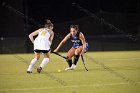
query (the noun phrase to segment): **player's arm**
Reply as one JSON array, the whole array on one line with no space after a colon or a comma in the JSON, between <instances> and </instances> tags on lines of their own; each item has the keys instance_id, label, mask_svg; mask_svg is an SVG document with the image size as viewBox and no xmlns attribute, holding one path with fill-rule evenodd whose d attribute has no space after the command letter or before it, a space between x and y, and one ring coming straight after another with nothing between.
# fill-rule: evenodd
<instances>
[{"instance_id":1,"label":"player's arm","mask_svg":"<svg viewBox=\"0 0 140 93\"><path fill-rule=\"evenodd\" d=\"M80 33L80 39L82 42L83 46L81 54L83 54L85 52L86 44L85 38L83 34L84 33Z\"/></svg>"},{"instance_id":2,"label":"player's arm","mask_svg":"<svg viewBox=\"0 0 140 93\"><path fill-rule=\"evenodd\" d=\"M40 29L37 30L29 34L29 39L30 39L33 44L34 42L34 38L33 37L37 35L38 35L38 33L42 30Z\"/></svg>"},{"instance_id":3,"label":"player's arm","mask_svg":"<svg viewBox=\"0 0 140 93\"><path fill-rule=\"evenodd\" d=\"M55 48L54 52L58 52L58 51L63 44L65 44L65 43L70 37L70 32L69 34L65 36L65 37L60 43L56 49Z\"/></svg>"},{"instance_id":4,"label":"player's arm","mask_svg":"<svg viewBox=\"0 0 140 93\"><path fill-rule=\"evenodd\" d=\"M50 45L51 47L52 43L54 37L54 33L53 30L49 39L50 41Z\"/></svg>"}]
</instances>

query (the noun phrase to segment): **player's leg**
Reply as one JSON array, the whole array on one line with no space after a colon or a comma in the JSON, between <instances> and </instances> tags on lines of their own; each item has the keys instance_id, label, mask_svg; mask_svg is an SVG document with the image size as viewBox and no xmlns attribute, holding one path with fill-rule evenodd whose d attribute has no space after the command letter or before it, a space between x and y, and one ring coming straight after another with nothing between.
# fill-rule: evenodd
<instances>
[{"instance_id":1,"label":"player's leg","mask_svg":"<svg viewBox=\"0 0 140 93\"><path fill-rule=\"evenodd\" d=\"M49 61L49 53L44 53L44 59L43 59L41 64L40 65L41 68L45 68L44 67Z\"/></svg>"},{"instance_id":2,"label":"player's leg","mask_svg":"<svg viewBox=\"0 0 140 93\"><path fill-rule=\"evenodd\" d=\"M67 58L69 59L66 60L69 66L69 67L64 70L69 70L71 68L72 64L72 59L70 59L74 56L75 52L75 48L72 47L67 53Z\"/></svg>"},{"instance_id":3,"label":"player's leg","mask_svg":"<svg viewBox=\"0 0 140 93\"><path fill-rule=\"evenodd\" d=\"M71 69L75 69L76 67L76 65L79 59L81 51L82 51L82 46L81 46L75 50L75 53L73 63L71 67Z\"/></svg>"},{"instance_id":4,"label":"player's leg","mask_svg":"<svg viewBox=\"0 0 140 93\"><path fill-rule=\"evenodd\" d=\"M35 56L32 60L27 70L27 73L32 73L32 69L35 64L36 64L40 57L40 53L35 52Z\"/></svg>"},{"instance_id":5,"label":"player's leg","mask_svg":"<svg viewBox=\"0 0 140 93\"><path fill-rule=\"evenodd\" d=\"M76 67L76 65L79 59L80 55L80 54L82 51L83 47L81 46L75 50L75 53L73 63L71 67L71 69L75 69ZM86 43L86 46L84 52L85 54L88 50L88 43Z\"/></svg>"},{"instance_id":6,"label":"player's leg","mask_svg":"<svg viewBox=\"0 0 140 93\"><path fill-rule=\"evenodd\" d=\"M44 57L44 58L41 63L39 67L38 66L37 71L39 74L44 67L49 61L49 51L43 51Z\"/></svg>"}]
</instances>

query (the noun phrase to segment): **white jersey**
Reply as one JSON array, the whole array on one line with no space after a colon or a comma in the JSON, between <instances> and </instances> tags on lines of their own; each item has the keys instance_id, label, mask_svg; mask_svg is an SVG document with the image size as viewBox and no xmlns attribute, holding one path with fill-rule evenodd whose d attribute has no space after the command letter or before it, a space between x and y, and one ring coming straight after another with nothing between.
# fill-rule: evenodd
<instances>
[{"instance_id":1,"label":"white jersey","mask_svg":"<svg viewBox=\"0 0 140 93\"><path fill-rule=\"evenodd\" d=\"M39 50L49 50L50 48L50 40L49 39L51 34L48 30L44 28L43 30L39 32L38 36L35 38L34 43L34 50L38 49Z\"/></svg>"}]
</instances>

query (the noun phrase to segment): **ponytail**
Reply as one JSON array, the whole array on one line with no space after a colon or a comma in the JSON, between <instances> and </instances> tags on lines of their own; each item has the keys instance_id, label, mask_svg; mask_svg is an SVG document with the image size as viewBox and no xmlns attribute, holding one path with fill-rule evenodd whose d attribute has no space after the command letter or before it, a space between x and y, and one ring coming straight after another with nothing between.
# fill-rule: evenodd
<instances>
[{"instance_id":1,"label":"ponytail","mask_svg":"<svg viewBox=\"0 0 140 93\"><path fill-rule=\"evenodd\" d=\"M45 26L43 27L47 28L45 27L49 28L54 26L53 25L52 22L48 19L46 19L45 22Z\"/></svg>"}]
</instances>

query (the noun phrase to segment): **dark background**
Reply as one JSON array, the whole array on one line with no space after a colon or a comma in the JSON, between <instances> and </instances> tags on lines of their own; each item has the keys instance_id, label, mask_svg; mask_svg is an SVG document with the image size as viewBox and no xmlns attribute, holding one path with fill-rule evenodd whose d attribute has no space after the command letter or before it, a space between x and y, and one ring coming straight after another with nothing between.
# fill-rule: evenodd
<instances>
[{"instance_id":1,"label":"dark background","mask_svg":"<svg viewBox=\"0 0 140 93\"><path fill-rule=\"evenodd\" d=\"M1 10L0 17L0 53L24 53L31 52L33 51L33 47L31 43L28 38L28 35L32 32L37 29L42 25L43 25L45 19L50 19L54 24L54 28L55 36L54 41L52 46L52 50L54 49L69 31L69 26L72 24L78 24L81 32L83 32L85 36L86 40L89 44L89 51L103 51L126 50L139 50L140 48L140 42L139 38L140 34L140 1L138 0L126 0L128 1L122 0L0 0L0 12ZM61 51L66 51L70 48L71 44L69 41L62 47ZM86 12L82 9L77 8L77 4L78 5L86 10Z\"/></svg>"}]
</instances>

